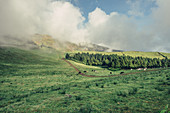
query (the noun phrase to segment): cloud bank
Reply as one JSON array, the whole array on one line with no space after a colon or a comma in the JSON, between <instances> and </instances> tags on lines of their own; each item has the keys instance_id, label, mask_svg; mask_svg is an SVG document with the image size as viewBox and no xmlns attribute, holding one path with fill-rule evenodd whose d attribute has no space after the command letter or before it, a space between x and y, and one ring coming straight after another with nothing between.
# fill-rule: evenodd
<instances>
[{"instance_id":1,"label":"cloud bank","mask_svg":"<svg viewBox=\"0 0 170 113\"><path fill-rule=\"evenodd\" d=\"M117 12L113 12L108 15L100 8L96 8L93 12L89 13L88 20L85 24L84 21L85 19L82 15L82 13L79 8L74 6L67 0L58 1L44 0L0 0L0 41L8 41L7 38L8 37L14 38L13 37L25 40L31 35L36 33L47 34L51 35L55 38L75 42L81 42L85 41L100 44L106 45L112 48L116 49L131 50L154 51L159 51L170 52L170 37L169 39L170 33L170 14L168 13L170 1L168 0L155 0L158 7L154 8L149 16L143 17L147 20L151 20L151 23L142 27L138 25L139 20L132 16L130 17L124 14L120 14ZM129 15L145 16L141 10L135 8L132 3L132 8L128 11ZM136 4L140 5L137 1Z\"/></svg>"},{"instance_id":2,"label":"cloud bank","mask_svg":"<svg viewBox=\"0 0 170 113\"><path fill-rule=\"evenodd\" d=\"M16 37L24 38L25 36L30 35L36 33L49 34L56 38L61 39L72 41L83 41L81 37L83 37L84 33L83 26L83 22L85 18L82 15L80 11L77 7L75 7L69 2L58 1L52 2L49 0L4 0L6 1L1 0L0 3L0 34L1 38L5 36L9 36Z\"/></svg>"}]
</instances>

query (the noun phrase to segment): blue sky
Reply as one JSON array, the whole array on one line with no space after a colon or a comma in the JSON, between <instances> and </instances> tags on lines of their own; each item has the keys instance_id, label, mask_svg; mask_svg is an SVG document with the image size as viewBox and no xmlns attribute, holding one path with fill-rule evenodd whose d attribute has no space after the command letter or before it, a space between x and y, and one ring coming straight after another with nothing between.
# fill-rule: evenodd
<instances>
[{"instance_id":1,"label":"blue sky","mask_svg":"<svg viewBox=\"0 0 170 113\"><path fill-rule=\"evenodd\" d=\"M129 7L125 4L127 3L122 0L116 0L118 1L112 0L99 0L101 1L93 0L78 0L75 4L75 1L72 1L72 2L75 6L79 7L81 11L82 11L84 16L87 18L88 14L89 13L95 10L97 6L99 8L100 8L106 12L108 14L112 13L110 12L115 12L126 13L126 11L128 8Z\"/></svg>"},{"instance_id":2,"label":"blue sky","mask_svg":"<svg viewBox=\"0 0 170 113\"><path fill-rule=\"evenodd\" d=\"M120 14L124 14L128 16L133 16L137 19L141 19L145 16L147 16L151 13L151 9L155 7L157 7L156 4L155 0L72 0L71 3L75 6L79 8L80 8L81 11L83 16L87 19L88 19L88 14L96 9L96 7L100 8L101 9L107 14L109 15L112 12L118 12ZM141 13L143 15L135 15L135 13ZM133 11L134 13L132 14L129 13L129 11Z\"/></svg>"}]
</instances>

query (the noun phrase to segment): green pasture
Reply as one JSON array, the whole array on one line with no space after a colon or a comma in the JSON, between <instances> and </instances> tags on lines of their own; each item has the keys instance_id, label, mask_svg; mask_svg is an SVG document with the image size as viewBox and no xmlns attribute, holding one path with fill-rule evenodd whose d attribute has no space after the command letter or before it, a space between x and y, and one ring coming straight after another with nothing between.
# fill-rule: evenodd
<instances>
[{"instance_id":1,"label":"green pasture","mask_svg":"<svg viewBox=\"0 0 170 113\"><path fill-rule=\"evenodd\" d=\"M88 52L90 54L96 54L96 53L104 55L104 54L107 55L115 54L120 55L127 55L125 56L129 55L127 56L138 57L143 57L152 58L156 58L163 59L164 57L157 52L149 52L135 51L131 51L117 52L104 52L90 51L74 51L69 53L79 53L77 52L82 53L87 53ZM160 53L168 57L169 59L170 57L170 53L164 53L162 52Z\"/></svg>"},{"instance_id":2,"label":"green pasture","mask_svg":"<svg viewBox=\"0 0 170 113\"><path fill-rule=\"evenodd\" d=\"M76 61L69 60L68 61L74 65L79 71L87 75L102 76L118 75L122 72L124 73L128 73L141 72L145 70L141 69L143 70L131 69L133 70L129 69L120 69L110 68L99 66L92 66L79 63L77 62L79 61L74 62ZM149 70L153 70L151 69L146 69Z\"/></svg>"},{"instance_id":3,"label":"green pasture","mask_svg":"<svg viewBox=\"0 0 170 113\"><path fill-rule=\"evenodd\" d=\"M134 57L139 57L137 56L142 57L154 58L158 58L162 59L165 57L162 57L162 56L157 53L159 52L148 52L134 51L129 51L125 52L122 52L126 55L128 55Z\"/></svg>"},{"instance_id":4,"label":"green pasture","mask_svg":"<svg viewBox=\"0 0 170 113\"><path fill-rule=\"evenodd\" d=\"M162 55L163 53L163 55L168 57L170 60L170 53L165 53L161 52Z\"/></svg>"},{"instance_id":5,"label":"green pasture","mask_svg":"<svg viewBox=\"0 0 170 113\"><path fill-rule=\"evenodd\" d=\"M83 77L65 62L61 59L65 53L58 51L50 49L24 50L13 48L0 48L0 112L25 112L29 113L36 112L46 112L69 113L123 113L127 112L134 113L158 113L166 107L164 106L170 105L170 69L163 70L122 76L102 78L103 77L95 78ZM98 75L111 72L118 72L123 70L109 70L98 67L88 66L81 64L77 63L71 62L81 70L87 70L89 73L91 69L96 69L99 73L94 73Z\"/></svg>"}]
</instances>

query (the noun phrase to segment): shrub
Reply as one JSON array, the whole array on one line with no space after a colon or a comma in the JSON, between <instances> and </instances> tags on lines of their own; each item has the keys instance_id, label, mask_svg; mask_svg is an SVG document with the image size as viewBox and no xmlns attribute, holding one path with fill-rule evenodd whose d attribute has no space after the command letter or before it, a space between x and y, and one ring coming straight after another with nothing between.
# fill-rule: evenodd
<instances>
[{"instance_id":1,"label":"shrub","mask_svg":"<svg viewBox=\"0 0 170 113\"><path fill-rule=\"evenodd\" d=\"M104 88L104 85L101 85L101 88Z\"/></svg>"},{"instance_id":2,"label":"shrub","mask_svg":"<svg viewBox=\"0 0 170 113\"><path fill-rule=\"evenodd\" d=\"M170 113L168 111L168 103L165 107L165 109L164 109L159 113L168 113L166 112Z\"/></svg>"},{"instance_id":3,"label":"shrub","mask_svg":"<svg viewBox=\"0 0 170 113\"><path fill-rule=\"evenodd\" d=\"M170 83L166 82L168 81L164 81L158 84L161 85L170 85Z\"/></svg>"},{"instance_id":4,"label":"shrub","mask_svg":"<svg viewBox=\"0 0 170 113\"><path fill-rule=\"evenodd\" d=\"M127 90L122 90L124 91L117 91L117 95L120 96L127 97L129 93Z\"/></svg>"},{"instance_id":5,"label":"shrub","mask_svg":"<svg viewBox=\"0 0 170 113\"><path fill-rule=\"evenodd\" d=\"M114 81L116 82L113 82L114 86L115 85L119 82Z\"/></svg>"},{"instance_id":6,"label":"shrub","mask_svg":"<svg viewBox=\"0 0 170 113\"><path fill-rule=\"evenodd\" d=\"M74 84L73 87L77 87L77 84Z\"/></svg>"},{"instance_id":7,"label":"shrub","mask_svg":"<svg viewBox=\"0 0 170 113\"><path fill-rule=\"evenodd\" d=\"M128 90L130 95L136 94L138 90L138 89L134 87Z\"/></svg>"},{"instance_id":8,"label":"shrub","mask_svg":"<svg viewBox=\"0 0 170 113\"><path fill-rule=\"evenodd\" d=\"M92 112L92 108L91 104L88 104L87 102L87 104L81 107L79 112L84 113L91 113Z\"/></svg>"},{"instance_id":9,"label":"shrub","mask_svg":"<svg viewBox=\"0 0 170 113\"><path fill-rule=\"evenodd\" d=\"M97 84L96 82L96 86L99 86L98 82Z\"/></svg>"},{"instance_id":10,"label":"shrub","mask_svg":"<svg viewBox=\"0 0 170 113\"><path fill-rule=\"evenodd\" d=\"M61 90L60 92L59 90L59 94L65 94L67 92L65 90Z\"/></svg>"},{"instance_id":11,"label":"shrub","mask_svg":"<svg viewBox=\"0 0 170 113\"><path fill-rule=\"evenodd\" d=\"M60 87L56 86L51 86L51 91L56 91L62 89Z\"/></svg>"},{"instance_id":12,"label":"shrub","mask_svg":"<svg viewBox=\"0 0 170 113\"><path fill-rule=\"evenodd\" d=\"M89 88L90 86L91 85L86 85L86 88Z\"/></svg>"},{"instance_id":13,"label":"shrub","mask_svg":"<svg viewBox=\"0 0 170 113\"><path fill-rule=\"evenodd\" d=\"M165 81L161 78L162 79L158 79L157 82L163 82Z\"/></svg>"},{"instance_id":14,"label":"shrub","mask_svg":"<svg viewBox=\"0 0 170 113\"><path fill-rule=\"evenodd\" d=\"M170 88L169 88L167 93L170 94Z\"/></svg>"},{"instance_id":15,"label":"shrub","mask_svg":"<svg viewBox=\"0 0 170 113\"><path fill-rule=\"evenodd\" d=\"M120 102L124 102L122 101L124 100L119 97L115 96L114 95L113 100L115 103Z\"/></svg>"},{"instance_id":16,"label":"shrub","mask_svg":"<svg viewBox=\"0 0 170 113\"><path fill-rule=\"evenodd\" d=\"M155 87L155 89L157 89L159 91L164 91L164 88L159 86Z\"/></svg>"},{"instance_id":17,"label":"shrub","mask_svg":"<svg viewBox=\"0 0 170 113\"><path fill-rule=\"evenodd\" d=\"M81 96L76 96L76 100L82 100Z\"/></svg>"}]
</instances>

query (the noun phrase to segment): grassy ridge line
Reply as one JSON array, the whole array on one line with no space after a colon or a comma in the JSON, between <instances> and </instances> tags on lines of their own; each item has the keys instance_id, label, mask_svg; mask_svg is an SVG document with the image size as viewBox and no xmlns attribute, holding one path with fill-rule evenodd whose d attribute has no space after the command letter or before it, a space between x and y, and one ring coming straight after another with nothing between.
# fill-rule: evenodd
<instances>
[{"instance_id":1,"label":"grassy ridge line","mask_svg":"<svg viewBox=\"0 0 170 113\"><path fill-rule=\"evenodd\" d=\"M113 54L122 55L120 56L125 55L126 55L134 57L139 57L137 56L141 57L139 56L143 57L154 58L158 58L163 59L164 57L157 52L146 52L136 51L132 51L118 52L104 52L90 51L76 51L72 52L69 53L73 53L79 53L77 52L82 53L87 53L88 52L90 54L96 54L96 53L104 55L104 54L107 55ZM162 52L160 53L168 57L169 59L170 57L170 53L164 53Z\"/></svg>"},{"instance_id":2,"label":"grassy ridge line","mask_svg":"<svg viewBox=\"0 0 170 113\"><path fill-rule=\"evenodd\" d=\"M166 53L160 52L161 54L167 57L168 57L169 60L170 58L170 53Z\"/></svg>"},{"instance_id":3,"label":"grassy ridge line","mask_svg":"<svg viewBox=\"0 0 170 113\"><path fill-rule=\"evenodd\" d=\"M137 56L142 57L154 58L158 58L162 59L165 58L161 55L157 53L159 52L148 52L134 51L128 51L126 52L122 52L126 55L128 55L134 57L139 57Z\"/></svg>"}]
</instances>

